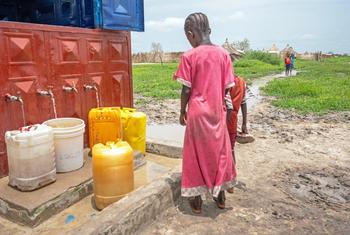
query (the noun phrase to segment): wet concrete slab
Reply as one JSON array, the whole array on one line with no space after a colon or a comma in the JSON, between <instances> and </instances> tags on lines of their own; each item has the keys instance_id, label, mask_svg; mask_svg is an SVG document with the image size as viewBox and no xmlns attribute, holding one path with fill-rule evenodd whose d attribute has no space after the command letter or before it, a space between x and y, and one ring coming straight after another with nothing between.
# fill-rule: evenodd
<instances>
[{"instance_id":1,"label":"wet concrete slab","mask_svg":"<svg viewBox=\"0 0 350 235\"><path fill-rule=\"evenodd\" d=\"M72 187L75 187L91 179L92 175L91 168L91 159L87 160L82 168L76 171L63 174L57 174L56 182L53 183L47 186L31 192L23 192L19 191L12 187L8 186L8 177L2 178L0 181L0 198L6 200L10 203L27 209L28 210L32 210L36 208L44 203L57 197L63 192Z\"/></svg>"},{"instance_id":2,"label":"wet concrete slab","mask_svg":"<svg viewBox=\"0 0 350 235\"><path fill-rule=\"evenodd\" d=\"M57 174L57 181L47 186L32 192L21 192L9 186L8 185L8 178L2 178L0 182L0 214L6 218L15 222L18 223L30 226L36 226L50 217L75 203L92 193L92 182L91 161L88 159L82 168L76 171L64 174Z\"/></svg>"},{"instance_id":3,"label":"wet concrete slab","mask_svg":"<svg viewBox=\"0 0 350 235\"><path fill-rule=\"evenodd\" d=\"M91 159L88 155L89 150L86 148L84 166L80 169L72 172L61 174L57 174L56 182L53 183L47 186L31 192L22 192L15 189L8 185L8 177L0 179L0 215L17 223L33 227L39 224L61 211L79 201L89 195L93 192L92 185L92 168ZM134 170L146 163L143 155L138 152L134 152Z\"/></svg>"},{"instance_id":4,"label":"wet concrete slab","mask_svg":"<svg viewBox=\"0 0 350 235\"><path fill-rule=\"evenodd\" d=\"M147 140L153 140L170 144L182 146L184 137L185 129L185 127L178 124L156 124L154 125L148 125L147 128Z\"/></svg>"},{"instance_id":5,"label":"wet concrete slab","mask_svg":"<svg viewBox=\"0 0 350 235\"><path fill-rule=\"evenodd\" d=\"M52 235L59 234L67 234L73 230L78 228L87 223L93 222L102 216L103 210L102 212L97 210L93 207L93 195L89 195L73 205L56 214L36 227L32 228L14 223L10 221L0 217L0 234L5 235L9 234L14 235L21 234L48 234ZM135 191L137 191L145 186L154 182L159 178L181 165L181 159L173 159L147 153L144 159L146 163L136 169L134 173L134 179ZM74 218L71 222L66 220L70 217ZM146 210L144 213L148 213ZM118 202L114 204L120 203Z\"/></svg>"},{"instance_id":6,"label":"wet concrete slab","mask_svg":"<svg viewBox=\"0 0 350 235\"><path fill-rule=\"evenodd\" d=\"M178 124L155 124L147 126L147 142L146 144L147 152L172 158L182 158L182 150L185 131L185 127Z\"/></svg>"}]
</instances>

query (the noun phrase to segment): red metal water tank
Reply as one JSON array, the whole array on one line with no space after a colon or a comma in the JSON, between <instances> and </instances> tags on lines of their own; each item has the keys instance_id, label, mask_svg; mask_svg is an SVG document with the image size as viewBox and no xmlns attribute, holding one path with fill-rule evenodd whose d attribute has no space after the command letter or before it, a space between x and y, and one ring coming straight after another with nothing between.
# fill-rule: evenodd
<instances>
[{"instance_id":1,"label":"red metal water tank","mask_svg":"<svg viewBox=\"0 0 350 235\"><path fill-rule=\"evenodd\" d=\"M130 32L124 31L112 31L20 23L0 22L0 177L7 175L7 159L4 138L4 131L18 129L24 125L21 108L21 103L15 100L10 100L5 98L7 94L14 96L21 96L24 106L26 125L40 123L54 117L53 103L48 91L51 90L56 102L57 117L76 117L84 119L87 124L89 110L97 106L97 102L94 86L99 92L100 106L117 106L132 107L133 103L131 64ZM85 131L85 144L88 145L88 130Z\"/></svg>"}]
</instances>

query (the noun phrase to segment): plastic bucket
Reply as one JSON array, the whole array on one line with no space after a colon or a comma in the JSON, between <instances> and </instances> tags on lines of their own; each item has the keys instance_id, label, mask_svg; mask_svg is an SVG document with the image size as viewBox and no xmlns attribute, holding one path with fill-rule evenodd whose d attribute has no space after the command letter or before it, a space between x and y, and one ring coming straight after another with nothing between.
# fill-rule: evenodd
<instances>
[{"instance_id":1,"label":"plastic bucket","mask_svg":"<svg viewBox=\"0 0 350 235\"><path fill-rule=\"evenodd\" d=\"M82 167L84 162L83 152L84 144L84 140L85 124L83 120L75 118L60 118L56 119L51 119L42 123L53 128L55 149L56 165L57 172L68 172L76 170Z\"/></svg>"}]
</instances>

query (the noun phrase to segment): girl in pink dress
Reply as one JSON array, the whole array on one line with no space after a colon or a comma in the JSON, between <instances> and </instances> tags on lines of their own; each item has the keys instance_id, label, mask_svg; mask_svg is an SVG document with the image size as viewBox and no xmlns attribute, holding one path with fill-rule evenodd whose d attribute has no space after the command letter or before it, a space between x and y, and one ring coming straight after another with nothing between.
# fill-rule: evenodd
<instances>
[{"instance_id":1,"label":"girl in pink dress","mask_svg":"<svg viewBox=\"0 0 350 235\"><path fill-rule=\"evenodd\" d=\"M201 208L202 202L201 195L208 194L212 195L219 208L225 208L225 190L234 186L236 175L235 167L232 160L232 155L230 141L227 129L226 118L226 110L224 98L229 89L234 86L234 79L231 61L229 54L222 48L211 43L210 38L211 31L207 17L202 13L195 13L188 16L185 22L185 34L193 49L183 54L179 67L173 78L182 84L180 120L180 125L186 125L186 129L183 150L182 181L182 188L181 193L183 197L188 197L193 213L201 213Z\"/></svg>"}]
</instances>

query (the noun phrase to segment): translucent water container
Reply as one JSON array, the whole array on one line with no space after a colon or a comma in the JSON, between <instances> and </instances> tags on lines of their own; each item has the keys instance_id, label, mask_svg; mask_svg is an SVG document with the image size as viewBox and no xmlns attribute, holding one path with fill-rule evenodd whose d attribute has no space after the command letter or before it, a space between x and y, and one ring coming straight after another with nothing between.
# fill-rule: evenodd
<instances>
[{"instance_id":1,"label":"translucent water container","mask_svg":"<svg viewBox=\"0 0 350 235\"><path fill-rule=\"evenodd\" d=\"M89 143L91 148L96 144L100 143L105 144L109 141L113 141L115 142L121 139L121 130L122 132L121 124L120 109L118 108L104 107L106 108L99 108L91 109L89 113Z\"/></svg>"},{"instance_id":2,"label":"translucent water container","mask_svg":"<svg viewBox=\"0 0 350 235\"><path fill-rule=\"evenodd\" d=\"M133 155L133 151L128 143L120 141L116 143L112 142L108 142L106 145L102 144L98 144L93 147L92 152L93 177L94 195L96 207L101 210L125 196L134 189Z\"/></svg>"},{"instance_id":3,"label":"translucent water container","mask_svg":"<svg viewBox=\"0 0 350 235\"><path fill-rule=\"evenodd\" d=\"M123 140L129 143L132 148L133 149L141 152L145 154L146 150L146 114L142 112L138 112L134 109L126 108L121 108L121 113L123 132Z\"/></svg>"},{"instance_id":4,"label":"translucent water container","mask_svg":"<svg viewBox=\"0 0 350 235\"><path fill-rule=\"evenodd\" d=\"M52 128L45 125L34 125L32 126L24 127L17 131L9 131L5 133L8 157L9 169L9 184L17 188L22 191L31 191L44 186L53 182L56 180L56 170L54 148L54 140Z\"/></svg>"}]
</instances>

